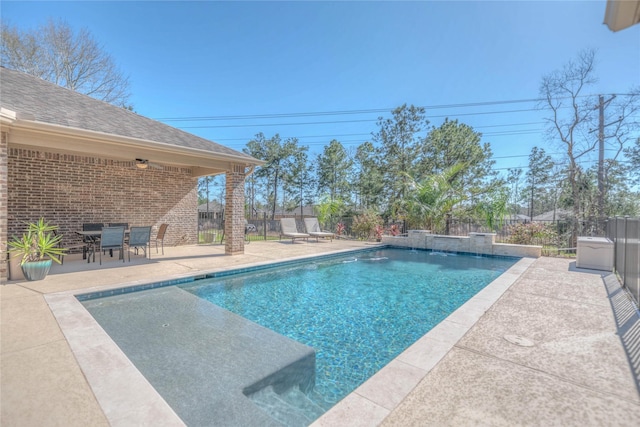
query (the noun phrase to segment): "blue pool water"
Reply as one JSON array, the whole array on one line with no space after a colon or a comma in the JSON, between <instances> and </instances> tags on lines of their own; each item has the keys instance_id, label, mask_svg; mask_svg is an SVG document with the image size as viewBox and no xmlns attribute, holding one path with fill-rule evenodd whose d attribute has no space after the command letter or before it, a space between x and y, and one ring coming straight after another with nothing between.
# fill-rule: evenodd
<instances>
[{"instance_id":1,"label":"blue pool water","mask_svg":"<svg viewBox=\"0 0 640 427\"><path fill-rule=\"evenodd\" d=\"M514 258L491 258L398 249L382 249L374 251L290 267L199 281L179 286L184 290L279 333L316 349L316 385L309 397L326 411L370 377L516 262Z\"/></svg>"}]
</instances>

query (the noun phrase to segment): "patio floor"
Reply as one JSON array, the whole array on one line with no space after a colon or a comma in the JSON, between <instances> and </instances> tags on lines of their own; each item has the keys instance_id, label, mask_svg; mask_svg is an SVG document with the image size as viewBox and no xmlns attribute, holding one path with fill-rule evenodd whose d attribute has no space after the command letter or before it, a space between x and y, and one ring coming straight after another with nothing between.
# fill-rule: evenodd
<instances>
[{"instance_id":1,"label":"patio floor","mask_svg":"<svg viewBox=\"0 0 640 427\"><path fill-rule=\"evenodd\" d=\"M633 425L640 417L640 319L613 276L596 271L576 269L574 260L541 257L530 264L501 295L496 303L484 309L478 321L471 325L442 357L433 361L434 369L420 369L422 361L435 358L427 351L396 361L388 372L395 373L394 386L406 389L400 402L386 403L389 395L375 399L375 390L349 396L338 409L319 420L320 425ZM66 258L64 266L55 265L47 279L39 282L12 282L0 287L0 424L10 426L108 426L109 422L57 321L45 300L56 293L131 285L273 261L372 246L366 243L346 241L296 242L253 242L245 247L245 255L225 256L223 245L167 247L163 256L152 253L152 260L134 259L131 263L103 257L103 265ZM416 383L406 374L418 370L422 379Z\"/></svg>"}]
</instances>

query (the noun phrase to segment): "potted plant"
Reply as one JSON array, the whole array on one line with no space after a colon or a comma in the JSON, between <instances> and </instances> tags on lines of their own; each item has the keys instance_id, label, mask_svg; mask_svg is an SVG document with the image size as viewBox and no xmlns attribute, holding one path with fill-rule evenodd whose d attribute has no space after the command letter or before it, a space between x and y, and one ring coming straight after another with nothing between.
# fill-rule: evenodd
<instances>
[{"instance_id":1,"label":"potted plant","mask_svg":"<svg viewBox=\"0 0 640 427\"><path fill-rule=\"evenodd\" d=\"M59 245L63 235L57 235L53 232L59 227L50 225L45 222L44 218L40 218L36 223L27 223L27 229L21 238L14 236L8 244L10 254L21 257L20 264L24 277L28 280L42 280L48 273L53 261L61 263L59 257L64 254L64 249Z\"/></svg>"},{"instance_id":2,"label":"potted plant","mask_svg":"<svg viewBox=\"0 0 640 427\"><path fill-rule=\"evenodd\" d=\"M336 226L336 232L337 238L341 238L342 235L345 231L345 225L341 222L339 222Z\"/></svg>"}]
</instances>

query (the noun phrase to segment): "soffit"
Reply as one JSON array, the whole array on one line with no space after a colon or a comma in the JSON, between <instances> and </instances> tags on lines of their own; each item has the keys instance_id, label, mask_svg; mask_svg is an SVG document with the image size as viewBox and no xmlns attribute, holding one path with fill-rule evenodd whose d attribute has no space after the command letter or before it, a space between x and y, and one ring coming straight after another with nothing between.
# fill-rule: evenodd
<instances>
[{"instance_id":1,"label":"soffit","mask_svg":"<svg viewBox=\"0 0 640 427\"><path fill-rule=\"evenodd\" d=\"M2 120L2 131L7 132L9 146L33 147L65 153L104 157L115 160L132 161L138 158L147 160L151 163L191 168L194 176L214 175L224 173L233 169L233 165L241 165L245 167L251 167L263 162L242 156L226 155L197 149L182 147L145 140L112 135L38 122L18 119L12 121ZM3 118L7 117L6 113Z\"/></svg>"},{"instance_id":2,"label":"soffit","mask_svg":"<svg viewBox=\"0 0 640 427\"><path fill-rule=\"evenodd\" d=\"M627 28L640 22L640 0L608 0L606 6L604 22L612 31L619 31Z\"/></svg>"}]
</instances>

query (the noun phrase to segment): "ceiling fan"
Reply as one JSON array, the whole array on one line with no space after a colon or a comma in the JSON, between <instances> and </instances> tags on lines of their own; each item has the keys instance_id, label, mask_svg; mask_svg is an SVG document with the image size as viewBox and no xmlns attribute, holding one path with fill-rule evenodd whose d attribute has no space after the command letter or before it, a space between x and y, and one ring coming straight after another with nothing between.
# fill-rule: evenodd
<instances>
[{"instance_id":1,"label":"ceiling fan","mask_svg":"<svg viewBox=\"0 0 640 427\"><path fill-rule=\"evenodd\" d=\"M155 163L151 162L147 159L136 158L135 160L135 164L138 169L146 169L150 167L157 169L163 169L164 167L165 166Z\"/></svg>"}]
</instances>

